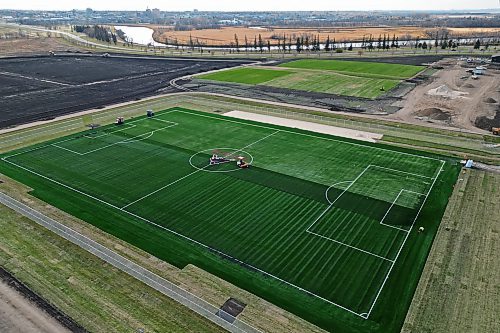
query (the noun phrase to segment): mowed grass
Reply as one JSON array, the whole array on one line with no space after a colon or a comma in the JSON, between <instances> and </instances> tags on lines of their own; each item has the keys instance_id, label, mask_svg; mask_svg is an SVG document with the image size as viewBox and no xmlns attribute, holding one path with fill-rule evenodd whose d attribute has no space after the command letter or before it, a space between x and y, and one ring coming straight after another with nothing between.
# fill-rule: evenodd
<instances>
[{"instance_id":1,"label":"mowed grass","mask_svg":"<svg viewBox=\"0 0 500 333\"><path fill-rule=\"evenodd\" d=\"M413 76L426 67L417 66L370 62L333 60L310 60L304 59L285 63L279 65L282 69L276 68L272 69L256 68L242 68L218 72L199 76L200 79L249 84L259 84L281 88L350 96L373 99L379 97L397 86L403 80Z\"/></svg>"},{"instance_id":2,"label":"mowed grass","mask_svg":"<svg viewBox=\"0 0 500 333\"><path fill-rule=\"evenodd\" d=\"M288 76L275 79L266 83L266 85L275 87L299 90L325 93L358 97L369 98L375 98L394 88L399 84L399 80L353 76L331 72L301 71Z\"/></svg>"},{"instance_id":3,"label":"mowed grass","mask_svg":"<svg viewBox=\"0 0 500 333\"><path fill-rule=\"evenodd\" d=\"M384 63L357 61L331 60L302 59L281 64L280 67L289 68L306 69L323 70L334 71L342 73L366 76L375 76L383 78L396 79L406 79L415 75L424 69L424 66L418 66Z\"/></svg>"},{"instance_id":4,"label":"mowed grass","mask_svg":"<svg viewBox=\"0 0 500 333\"><path fill-rule=\"evenodd\" d=\"M258 124L181 109L158 114L154 119L142 118L120 127L106 127L85 135L77 135L8 157L0 165L0 171L35 188L33 194L178 267L194 264L260 296L326 329L338 332L397 332L401 325L456 175L456 169L449 163L367 144L361 144L317 134ZM234 154L241 152L255 158L249 170L237 170L232 162L216 168L207 166L211 151L221 147ZM426 226L426 234L408 233L419 211L418 226Z\"/></svg>"},{"instance_id":5,"label":"mowed grass","mask_svg":"<svg viewBox=\"0 0 500 333\"><path fill-rule=\"evenodd\" d=\"M219 81L239 83L248 84L261 84L280 77L286 76L292 73L291 71L285 71L287 70L280 71L263 69L249 68L239 68L232 70L227 70L208 74L199 76L202 79Z\"/></svg>"}]
</instances>

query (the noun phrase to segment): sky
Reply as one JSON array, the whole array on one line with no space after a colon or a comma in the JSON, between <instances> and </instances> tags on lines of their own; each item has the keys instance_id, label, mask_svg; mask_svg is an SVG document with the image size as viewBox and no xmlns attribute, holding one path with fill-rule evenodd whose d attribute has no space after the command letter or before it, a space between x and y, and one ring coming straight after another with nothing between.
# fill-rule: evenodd
<instances>
[{"instance_id":1,"label":"sky","mask_svg":"<svg viewBox=\"0 0 500 333\"><path fill-rule=\"evenodd\" d=\"M142 1L138 0L82 0L76 1L68 0L64 1L58 0L0 0L0 9L35 9L58 10L84 9L89 7L95 10L144 10L148 7L168 11L197 10L224 11L258 11L273 10L277 11L286 10L402 10L438 10L461 9L500 9L500 0L441 0L433 2L418 0L352 0L348 1L342 0L252 0L149 0Z\"/></svg>"}]
</instances>

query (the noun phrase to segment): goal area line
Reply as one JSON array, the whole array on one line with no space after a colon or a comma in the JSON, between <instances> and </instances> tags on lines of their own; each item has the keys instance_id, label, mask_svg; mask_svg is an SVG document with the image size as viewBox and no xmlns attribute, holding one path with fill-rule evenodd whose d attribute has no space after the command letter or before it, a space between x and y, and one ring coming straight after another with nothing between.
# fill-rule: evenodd
<instances>
[{"instance_id":1,"label":"goal area line","mask_svg":"<svg viewBox=\"0 0 500 333\"><path fill-rule=\"evenodd\" d=\"M404 239L395 259L391 261L391 265L382 283L368 312L359 313L316 294L312 292L247 263L221 251L185 235L125 209L125 207L119 207L111 203L59 181L51 178L38 172L10 160L9 158L51 146L54 144L48 144L16 153L2 158L3 161L23 170L70 190L87 197L107 206L127 214L135 218L143 221L153 226L171 233L218 254L223 257L239 263L254 270L259 272L264 275L277 280L285 284L353 314L364 319L368 319L379 297L402 250L406 242L415 222L418 218L423 207L429 195L433 188L438 177L444 166L445 162L437 159L395 151L390 152L417 157L431 159L441 162L441 167L434 177L425 177L433 180L433 181L411 226ZM365 148L369 148L387 150L382 148L368 146L332 139L306 134L269 127L257 125L226 119L201 115L180 110L175 109L167 112L178 112L225 121L235 122L235 123L271 129L277 132L284 132L308 136L320 139L338 141L345 143L361 146ZM68 141L73 140L78 138L70 138L53 143L58 144ZM363 174L370 166L362 172ZM275 134L273 133L265 138ZM258 141L264 140L264 137ZM145 120L139 119L135 121Z\"/></svg>"}]
</instances>

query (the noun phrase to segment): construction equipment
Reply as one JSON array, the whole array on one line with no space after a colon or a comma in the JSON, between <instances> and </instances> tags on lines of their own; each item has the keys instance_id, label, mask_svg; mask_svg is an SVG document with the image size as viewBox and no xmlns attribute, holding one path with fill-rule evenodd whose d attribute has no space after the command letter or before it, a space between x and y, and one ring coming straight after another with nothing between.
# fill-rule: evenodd
<instances>
[{"instance_id":1,"label":"construction equipment","mask_svg":"<svg viewBox=\"0 0 500 333\"><path fill-rule=\"evenodd\" d=\"M124 123L124 117L117 117L115 124L118 125L123 125Z\"/></svg>"},{"instance_id":2,"label":"construction equipment","mask_svg":"<svg viewBox=\"0 0 500 333\"><path fill-rule=\"evenodd\" d=\"M492 129L492 134L495 135L500 135L500 128L496 128L494 126Z\"/></svg>"}]
</instances>

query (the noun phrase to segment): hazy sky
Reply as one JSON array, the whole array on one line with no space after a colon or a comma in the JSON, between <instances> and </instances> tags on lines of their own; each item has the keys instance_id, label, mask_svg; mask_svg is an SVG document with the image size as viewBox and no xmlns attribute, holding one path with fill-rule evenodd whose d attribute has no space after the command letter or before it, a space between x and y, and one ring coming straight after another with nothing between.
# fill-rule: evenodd
<instances>
[{"instance_id":1,"label":"hazy sky","mask_svg":"<svg viewBox=\"0 0 500 333\"><path fill-rule=\"evenodd\" d=\"M58 9L62 10L91 8L95 10L111 9L134 10L143 10L147 8L157 8L168 11L187 10L197 9L201 10L226 11L284 10L384 10L388 9L407 10L415 9L419 10L464 9L500 8L500 0L441 0L432 2L420 0L381 0L377 1L371 0L293 0L213 0L148 0L144 1L138 0L83 0L77 1L65 0L0 0L0 9Z\"/></svg>"}]
</instances>

